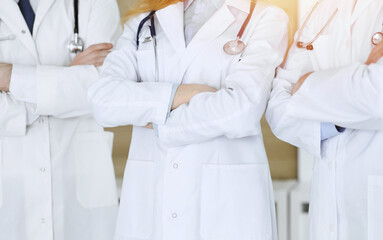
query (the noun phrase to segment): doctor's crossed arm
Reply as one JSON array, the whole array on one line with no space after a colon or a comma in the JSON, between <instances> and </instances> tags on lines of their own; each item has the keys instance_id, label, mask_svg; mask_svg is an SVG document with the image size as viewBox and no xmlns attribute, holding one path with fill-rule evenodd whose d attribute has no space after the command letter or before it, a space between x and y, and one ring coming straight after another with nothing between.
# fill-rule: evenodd
<instances>
[{"instance_id":1,"label":"doctor's crossed arm","mask_svg":"<svg viewBox=\"0 0 383 240\"><path fill-rule=\"evenodd\" d=\"M100 44L96 44L91 46L75 57L70 66L83 65L87 65L102 66L103 63L106 57L111 51L109 51L113 48L113 44L109 43L102 43ZM9 92L12 75L12 71L13 65L5 63L0 63L0 91ZM26 77L23 79L27 79Z\"/></svg>"},{"instance_id":2,"label":"doctor's crossed arm","mask_svg":"<svg viewBox=\"0 0 383 240\"><path fill-rule=\"evenodd\" d=\"M118 12L118 7L115 1L103 1L97 0L93 6L89 16L88 29L96 29L93 31L88 31L86 36L83 36L85 44L85 50L75 56L69 66L58 66L43 64L39 64L36 66L26 66L18 64L14 64L10 81L9 91L16 100L34 105L33 110L36 115L45 115L54 116L60 118L71 118L90 114L90 109L87 101L86 94L88 87L98 79L98 67L102 65L106 57L110 52L113 47L112 43L116 40L120 33L119 14L107 15L110 13L114 13Z\"/></svg>"},{"instance_id":3,"label":"doctor's crossed arm","mask_svg":"<svg viewBox=\"0 0 383 240\"><path fill-rule=\"evenodd\" d=\"M115 50L106 58L101 75L100 79L89 88L88 97L95 119L103 126L112 127L130 124L145 127L152 129L154 124L154 126L164 124L168 117L170 112L182 105L188 103L196 95L205 92L214 92L217 90L204 84L185 84L177 85L166 82L139 82L138 67L136 57L136 28L141 16L140 16L128 22L125 26L124 33L119 40Z\"/></svg>"},{"instance_id":4,"label":"doctor's crossed arm","mask_svg":"<svg viewBox=\"0 0 383 240\"><path fill-rule=\"evenodd\" d=\"M383 56L383 42L381 42L372 50L365 64L367 65L376 64ZM306 80L313 72L309 72L301 77L299 80L294 86L292 91L292 95L294 95L300 88Z\"/></svg>"},{"instance_id":5,"label":"doctor's crossed arm","mask_svg":"<svg viewBox=\"0 0 383 240\"><path fill-rule=\"evenodd\" d=\"M307 78L293 97L290 103L290 113L300 118L311 120L316 119L323 121L329 121L339 126L360 130L383 130L383 84L382 80L383 66L380 61L383 56L383 43L379 43L371 52L365 63L357 63L341 68L315 72ZM330 89L346 89L349 91L342 91L342 97L339 97L339 92Z\"/></svg>"},{"instance_id":6,"label":"doctor's crossed arm","mask_svg":"<svg viewBox=\"0 0 383 240\"><path fill-rule=\"evenodd\" d=\"M189 104L185 104L172 111L165 124L158 125L158 137L164 143L170 146L175 146L191 144L207 141L221 136L225 136L229 138L239 138L256 135L261 131L256 124L261 118L266 107L270 91L272 79L274 79L275 69L282 62L287 46L287 29L288 17L284 12L272 7L269 7L257 25L253 30L254 31L241 58L236 67L235 71L223 80L222 88L215 92L209 92L198 94L190 100ZM276 29L272 33L268 29Z\"/></svg>"},{"instance_id":7,"label":"doctor's crossed arm","mask_svg":"<svg viewBox=\"0 0 383 240\"><path fill-rule=\"evenodd\" d=\"M82 52L77 55L76 56L70 65L71 66L89 65L93 65L97 67L102 66L105 60L105 59L110 52L113 47L113 44L109 43L101 43L99 44L95 44L89 47Z\"/></svg>"}]
</instances>

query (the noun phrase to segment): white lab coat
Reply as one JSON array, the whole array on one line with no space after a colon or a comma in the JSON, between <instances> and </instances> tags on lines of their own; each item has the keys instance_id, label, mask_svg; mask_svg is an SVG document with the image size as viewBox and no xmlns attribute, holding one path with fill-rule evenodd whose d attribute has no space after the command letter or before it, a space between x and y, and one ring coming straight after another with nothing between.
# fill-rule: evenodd
<instances>
[{"instance_id":1,"label":"white lab coat","mask_svg":"<svg viewBox=\"0 0 383 240\"><path fill-rule=\"evenodd\" d=\"M112 239L117 213L117 203L116 188L110 148L112 137L108 134L92 119L86 97L87 87L98 79L98 70L93 66L85 66L67 67L75 57L69 53L67 46L73 35L73 1L47 0L40 0L36 15L33 38L31 35L15 0L1 0L0 15L0 37L15 35L15 40L0 41L0 62L26 66L35 68L35 76L25 76L36 80L36 105L22 101L22 96L27 95L22 87L9 93L0 92L0 239L19 240L82 240L87 239L108 240ZM80 1L80 11L79 15L80 33L87 46L102 42L112 42L118 37L119 27L119 14L116 0Z\"/></svg>"},{"instance_id":2,"label":"white lab coat","mask_svg":"<svg viewBox=\"0 0 383 240\"><path fill-rule=\"evenodd\" d=\"M91 87L89 93L96 120L106 126L135 125L124 181L115 240L203 240L272 240L276 240L273 194L269 168L262 138L260 121L267 102L276 67L282 62L287 44L287 30L288 16L281 10L259 1L243 39L248 45L243 55L229 56L223 50L224 44L235 38L249 12L250 1L229 0L205 23L185 49L184 26L184 4L181 2L156 12L156 23L158 43L160 82L155 82L154 52L152 42L142 42L150 35L149 28L145 26L140 38L141 46L137 51L135 37L139 23L147 14L137 16L126 24L125 32L117 45L118 49L107 58L100 80ZM204 93L193 97L189 104L182 105L167 116L172 86L180 83L185 84L196 83L207 84L220 90L215 93ZM158 124L158 138L153 130L142 128L148 123Z\"/></svg>"},{"instance_id":3,"label":"white lab coat","mask_svg":"<svg viewBox=\"0 0 383 240\"><path fill-rule=\"evenodd\" d=\"M383 0L359 0L352 13L354 1L344 0L329 0L321 3L303 31L302 41L307 42L313 39L333 13L339 7L339 12L329 26L314 43L314 51L307 51L293 46L283 69L279 70L267 112L267 118L275 134L282 139L306 150L316 157L313 173L310 207L310 240L383 240L383 80L383 64L364 65L372 49L371 38L373 33L382 31L383 15ZM345 132L321 143L320 122L328 122L347 128ZM298 92L291 98L291 91L294 83L303 75L311 71L315 72L305 82Z\"/></svg>"}]
</instances>

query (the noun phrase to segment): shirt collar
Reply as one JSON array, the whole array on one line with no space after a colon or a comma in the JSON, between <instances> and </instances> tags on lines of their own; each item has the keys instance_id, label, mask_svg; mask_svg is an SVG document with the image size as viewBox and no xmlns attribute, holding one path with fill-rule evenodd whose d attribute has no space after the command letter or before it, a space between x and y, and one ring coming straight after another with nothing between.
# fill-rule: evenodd
<instances>
[{"instance_id":1,"label":"shirt collar","mask_svg":"<svg viewBox=\"0 0 383 240\"><path fill-rule=\"evenodd\" d=\"M226 0L226 4L229 6L234 7L246 13L249 13L250 11L250 0ZM186 11L190 6L193 2L195 0L184 0L184 10Z\"/></svg>"}]
</instances>

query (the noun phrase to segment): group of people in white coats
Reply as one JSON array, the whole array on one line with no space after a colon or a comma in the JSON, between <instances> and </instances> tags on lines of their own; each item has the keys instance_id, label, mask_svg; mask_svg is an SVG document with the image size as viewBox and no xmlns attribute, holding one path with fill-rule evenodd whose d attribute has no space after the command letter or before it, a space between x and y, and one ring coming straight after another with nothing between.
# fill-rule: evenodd
<instances>
[{"instance_id":1,"label":"group of people in white coats","mask_svg":"<svg viewBox=\"0 0 383 240\"><path fill-rule=\"evenodd\" d=\"M282 10L262 1L248 0L141 0L127 15L121 38L120 17L116 0L2 0L0 7L0 239L19 240L277 240L275 213L272 184L259 121L266 110L266 117L275 135L285 141L308 151L315 157L310 204L309 240L383 240L383 23L383 0L321 0L315 4L295 36L295 40L285 60L288 43L288 17ZM120 202L118 200L111 156L113 137L101 127L133 125L133 133Z\"/></svg>"}]
</instances>

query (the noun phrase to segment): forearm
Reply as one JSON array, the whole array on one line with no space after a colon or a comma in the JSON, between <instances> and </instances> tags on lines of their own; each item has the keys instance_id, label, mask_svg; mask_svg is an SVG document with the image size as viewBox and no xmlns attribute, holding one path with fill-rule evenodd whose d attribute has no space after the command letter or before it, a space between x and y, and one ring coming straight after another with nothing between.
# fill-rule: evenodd
<instances>
[{"instance_id":1,"label":"forearm","mask_svg":"<svg viewBox=\"0 0 383 240\"><path fill-rule=\"evenodd\" d=\"M293 145L304 149L315 156L320 156L321 140L320 122L297 118L289 114L287 108L291 95L292 84L288 81L282 78L287 76L285 75L280 78L276 78L274 81L274 89L273 89L266 113L266 118L274 134L280 139Z\"/></svg>"},{"instance_id":2,"label":"forearm","mask_svg":"<svg viewBox=\"0 0 383 240\"><path fill-rule=\"evenodd\" d=\"M40 115L49 115L61 118L66 118L77 117L90 114L90 107L86 97L88 88L98 79L98 70L93 66L56 67L54 66L36 66L36 82L37 80L36 89L37 87L36 94L37 98L36 101L36 113Z\"/></svg>"},{"instance_id":3,"label":"forearm","mask_svg":"<svg viewBox=\"0 0 383 240\"><path fill-rule=\"evenodd\" d=\"M350 66L338 69L317 72L311 75L304 83L301 88L291 100L288 108L291 115L299 118L324 122L330 122L342 127L355 129L368 130L383 130L383 95L382 97L383 85L382 79L383 73L383 65L377 64L373 64L368 66L363 64L355 64Z\"/></svg>"},{"instance_id":4,"label":"forearm","mask_svg":"<svg viewBox=\"0 0 383 240\"><path fill-rule=\"evenodd\" d=\"M104 127L112 127L126 125L146 126L148 123L159 124L164 124L168 115L170 101L173 84L169 83L143 82L134 82L122 79L115 76L103 77L98 81L89 89L88 96L92 109L93 114L97 122Z\"/></svg>"},{"instance_id":5,"label":"forearm","mask_svg":"<svg viewBox=\"0 0 383 240\"><path fill-rule=\"evenodd\" d=\"M238 138L260 134L260 130L259 123L264 111L269 92L269 86L265 85L262 89L254 87L244 89L240 86L234 83L230 83L219 91L214 93L202 93L192 98L189 104L183 105L171 113L170 117L167 119L166 124L158 126L158 134L161 141L166 144L171 145L183 145L203 142L217 137L224 136L231 138Z\"/></svg>"}]
</instances>

